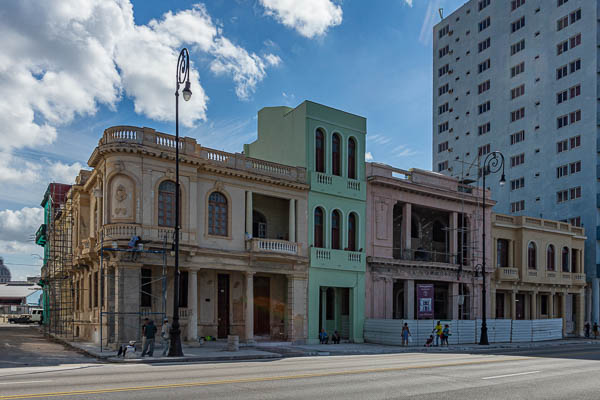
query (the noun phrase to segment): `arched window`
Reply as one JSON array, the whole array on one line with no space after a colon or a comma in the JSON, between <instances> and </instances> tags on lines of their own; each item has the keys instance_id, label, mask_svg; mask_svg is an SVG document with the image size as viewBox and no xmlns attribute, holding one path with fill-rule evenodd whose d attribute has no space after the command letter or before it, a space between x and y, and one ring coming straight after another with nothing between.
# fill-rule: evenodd
<instances>
[{"instance_id":1,"label":"arched window","mask_svg":"<svg viewBox=\"0 0 600 400\"><path fill-rule=\"evenodd\" d=\"M504 239L498 239L497 242L497 267L500 268L504 268L508 267L509 254L508 247L508 240Z\"/></svg>"},{"instance_id":2,"label":"arched window","mask_svg":"<svg viewBox=\"0 0 600 400\"><path fill-rule=\"evenodd\" d=\"M340 249L340 224L341 220L339 210L334 210L332 214L331 224L331 249Z\"/></svg>"},{"instance_id":3,"label":"arched window","mask_svg":"<svg viewBox=\"0 0 600 400\"><path fill-rule=\"evenodd\" d=\"M352 179L356 179L356 143L354 138L350 138L348 142L348 178Z\"/></svg>"},{"instance_id":4,"label":"arched window","mask_svg":"<svg viewBox=\"0 0 600 400\"><path fill-rule=\"evenodd\" d=\"M341 176L341 140L339 134L334 134L332 140L332 174L334 175Z\"/></svg>"},{"instance_id":5,"label":"arched window","mask_svg":"<svg viewBox=\"0 0 600 400\"><path fill-rule=\"evenodd\" d=\"M210 235L227 236L228 224L228 206L226 197L221 192L213 192L209 197L208 224L208 231Z\"/></svg>"},{"instance_id":6,"label":"arched window","mask_svg":"<svg viewBox=\"0 0 600 400\"><path fill-rule=\"evenodd\" d=\"M357 251L357 228L356 223L357 225L356 217L355 213L350 213L349 217L348 218L348 250L351 251Z\"/></svg>"},{"instance_id":7,"label":"arched window","mask_svg":"<svg viewBox=\"0 0 600 400\"><path fill-rule=\"evenodd\" d=\"M315 163L316 171L324 173L325 171L325 138L324 133L321 129L317 129L315 137L315 147L316 145L315 154Z\"/></svg>"},{"instance_id":8,"label":"arched window","mask_svg":"<svg viewBox=\"0 0 600 400\"><path fill-rule=\"evenodd\" d=\"M176 183L168 180L163 182L159 185L158 192L158 222L159 226L175 227L175 221Z\"/></svg>"},{"instance_id":9,"label":"arched window","mask_svg":"<svg viewBox=\"0 0 600 400\"><path fill-rule=\"evenodd\" d=\"M554 271L555 269L555 250L554 245L550 244L547 249L547 270L550 271Z\"/></svg>"},{"instance_id":10,"label":"arched window","mask_svg":"<svg viewBox=\"0 0 600 400\"><path fill-rule=\"evenodd\" d=\"M537 269L537 251L535 243L531 242L530 242L528 246L528 268L531 269Z\"/></svg>"},{"instance_id":11,"label":"arched window","mask_svg":"<svg viewBox=\"0 0 600 400\"><path fill-rule=\"evenodd\" d=\"M324 233L323 215L323 211L321 207L316 207L314 214L314 246L320 248L324 248L324 242L323 237L324 239L323 231Z\"/></svg>"},{"instance_id":12,"label":"arched window","mask_svg":"<svg viewBox=\"0 0 600 400\"><path fill-rule=\"evenodd\" d=\"M569 251L568 247L563 247L562 250L562 271L565 272L570 272L569 261Z\"/></svg>"}]
</instances>

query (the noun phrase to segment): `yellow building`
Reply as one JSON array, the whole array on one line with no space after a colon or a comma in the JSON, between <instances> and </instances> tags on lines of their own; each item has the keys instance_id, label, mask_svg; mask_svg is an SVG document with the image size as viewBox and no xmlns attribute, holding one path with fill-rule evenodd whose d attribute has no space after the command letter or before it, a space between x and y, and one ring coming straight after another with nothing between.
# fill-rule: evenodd
<instances>
[{"instance_id":1,"label":"yellow building","mask_svg":"<svg viewBox=\"0 0 600 400\"><path fill-rule=\"evenodd\" d=\"M491 284L492 318L529 319L563 318L563 334L568 335L581 335L583 331L585 306L585 289L586 279L583 268L585 235L584 228L574 226L564 222L521 216L511 216L493 213L492 220L493 254L495 270Z\"/></svg>"}]
</instances>

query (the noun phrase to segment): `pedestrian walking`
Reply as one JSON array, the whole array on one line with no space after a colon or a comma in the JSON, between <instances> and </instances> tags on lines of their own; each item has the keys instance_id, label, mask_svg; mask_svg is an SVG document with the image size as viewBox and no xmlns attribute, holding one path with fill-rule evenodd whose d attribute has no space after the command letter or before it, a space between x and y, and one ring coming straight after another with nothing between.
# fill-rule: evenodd
<instances>
[{"instance_id":1,"label":"pedestrian walking","mask_svg":"<svg viewBox=\"0 0 600 400\"><path fill-rule=\"evenodd\" d=\"M146 327L149 321L149 318L144 318L142 326L142 349L146 347Z\"/></svg>"},{"instance_id":2,"label":"pedestrian walking","mask_svg":"<svg viewBox=\"0 0 600 400\"><path fill-rule=\"evenodd\" d=\"M584 328L585 332L585 336L586 338L590 338L590 333L591 327L589 321L585 324Z\"/></svg>"},{"instance_id":3,"label":"pedestrian walking","mask_svg":"<svg viewBox=\"0 0 600 400\"><path fill-rule=\"evenodd\" d=\"M155 336L157 329L152 320L149 320L145 327L144 332L145 343L141 355L142 359L147 353L151 357L153 356Z\"/></svg>"},{"instance_id":4,"label":"pedestrian walking","mask_svg":"<svg viewBox=\"0 0 600 400\"><path fill-rule=\"evenodd\" d=\"M443 329L442 324L441 326L441 321L437 321L437 323L434 328L432 332L433 333L435 334L435 345L436 347L440 345L440 340L442 335Z\"/></svg>"},{"instance_id":5,"label":"pedestrian walking","mask_svg":"<svg viewBox=\"0 0 600 400\"><path fill-rule=\"evenodd\" d=\"M594 340L595 339L597 339L600 334L599 327L597 322L594 322L593 329Z\"/></svg>"},{"instance_id":6,"label":"pedestrian walking","mask_svg":"<svg viewBox=\"0 0 600 400\"><path fill-rule=\"evenodd\" d=\"M443 329L441 338L442 344L443 347L444 343L448 346L448 340L450 335L451 335L449 326L450 325L446 324Z\"/></svg>"},{"instance_id":7,"label":"pedestrian walking","mask_svg":"<svg viewBox=\"0 0 600 400\"><path fill-rule=\"evenodd\" d=\"M161 330L161 335L163 346L163 350L162 355L165 356L168 354L170 347L170 325L168 321L168 318L164 318L163 323Z\"/></svg>"},{"instance_id":8,"label":"pedestrian walking","mask_svg":"<svg viewBox=\"0 0 600 400\"><path fill-rule=\"evenodd\" d=\"M408 346L409 336L411 336L411 334L407 323L404 323L401 334L402 336L402 346Z\"/></svg>"}]
</instances>

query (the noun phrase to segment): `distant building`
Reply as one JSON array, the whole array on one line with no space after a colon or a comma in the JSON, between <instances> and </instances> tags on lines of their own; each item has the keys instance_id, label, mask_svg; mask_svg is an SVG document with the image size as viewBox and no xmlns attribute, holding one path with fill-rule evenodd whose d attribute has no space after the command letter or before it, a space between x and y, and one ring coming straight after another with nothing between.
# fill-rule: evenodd
<instances>
[{"instance_id":1,"label":"distant building","mask_svg":"<svg viewBox=\"0 0 600 400\"><path fill-rule=\"evenodd\" d=\"M563 318L563 334L568 335L583 335L584 325L586 277L583 270L584 248L586 238L583 228L574 226L564 222L521 216L512 216L500 214L492 214L492 231L495 273L491 288L492 310L492 318L507 318L519 320L554 318Z\"/></svg>"},{"instance_id":2,"label":"distant building","mask_svg":"<svg viewBox=\"0 0 600 400\"><path fill-rule=\"evenodd\" d=\"M9 269L4 264L3 258L1 256L0 259L0 284L7 283L11 281L11 274Z\"/></svg>"},{"instance_id":3,"label":"distant building","mask_svg":"<svg viewBox=\"0 0 600 400\"><path fill-rule=\"evenodd\" d=\"M502 151L505 157L507 186L501 189L498 178L486 180L497 203L493 210L506 214L535 216L568 222L573 225L585 226L587 233L584 264L588 282L588 308L594 321L600 321L600 222L598 216L600 195L596 181L600 176L598 126L600 108L597 103L598 73L598 22L599 2L587 0L516 0L510 1L470 0L436 25L433 30L433 170L471 182L479 180L481 163L486 155L493 151Z\"/></svg>"}]
</instances>

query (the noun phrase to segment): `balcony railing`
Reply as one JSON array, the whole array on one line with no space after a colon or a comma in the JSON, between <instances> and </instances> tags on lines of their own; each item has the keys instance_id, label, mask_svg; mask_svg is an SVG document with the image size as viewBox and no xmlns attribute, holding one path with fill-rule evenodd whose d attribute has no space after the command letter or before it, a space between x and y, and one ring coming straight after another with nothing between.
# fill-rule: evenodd
<instances>
[{"instance_id":1,"label":"balcony railing","mask_svg":"<svg viewBox=\"0 0 600 400\"><path fill-rule=\"evenodd\" d=\"M262 252L267 253L285 254L292 255L299 255L299 245L298 243L282 240L273 239L257 238L252 239L248 240L249 245L249 249L251 252L260 253Z\"/></svg>"},{"instance_id":2,"label":"balcony railing","mask_svg":"<svg viewBox=\"0 0 600 400\"><path fill-rule=\"evenodd\" d=\"M577 274L577 273L572 275L572 279L575 285L585 285L586 283L586 275L584 274Z\"/></svg>"},{"instance_id":3,"label":"balcony railing","mask_svg":"<svg viewBox=\"0 0 600 400\"><path fill-rule=\"evenodd\" d=\"M456 264L456 255L444 252L433 251L422 249L405 249L401 251L400 257L393 257L399 259L412 261L433 262L441 263Z\"/></svg>"},{"instance_id":4,"label":"balcony railing","mask_svg":"<svg viewBox=\"0 0 600 400\"><path fill-rule=\"evenodd\" d=\"M311 256L311 265L313 266L327 268L342 269L356 271L364 270L365 266L365 256L363 252L332 249L312 247L310 252Z\"/></svg>"},{"instance_id":5,"label":"balcony railing","mask_svg":"<svg viewBox=\"0 0 600 400\"><path fill-rule=\"evenodd\" d=\"M496 276L499 281L517 281L519 278L518 268L503 267L499 267L496 271Z\"/></svg>"}]
</instances>

